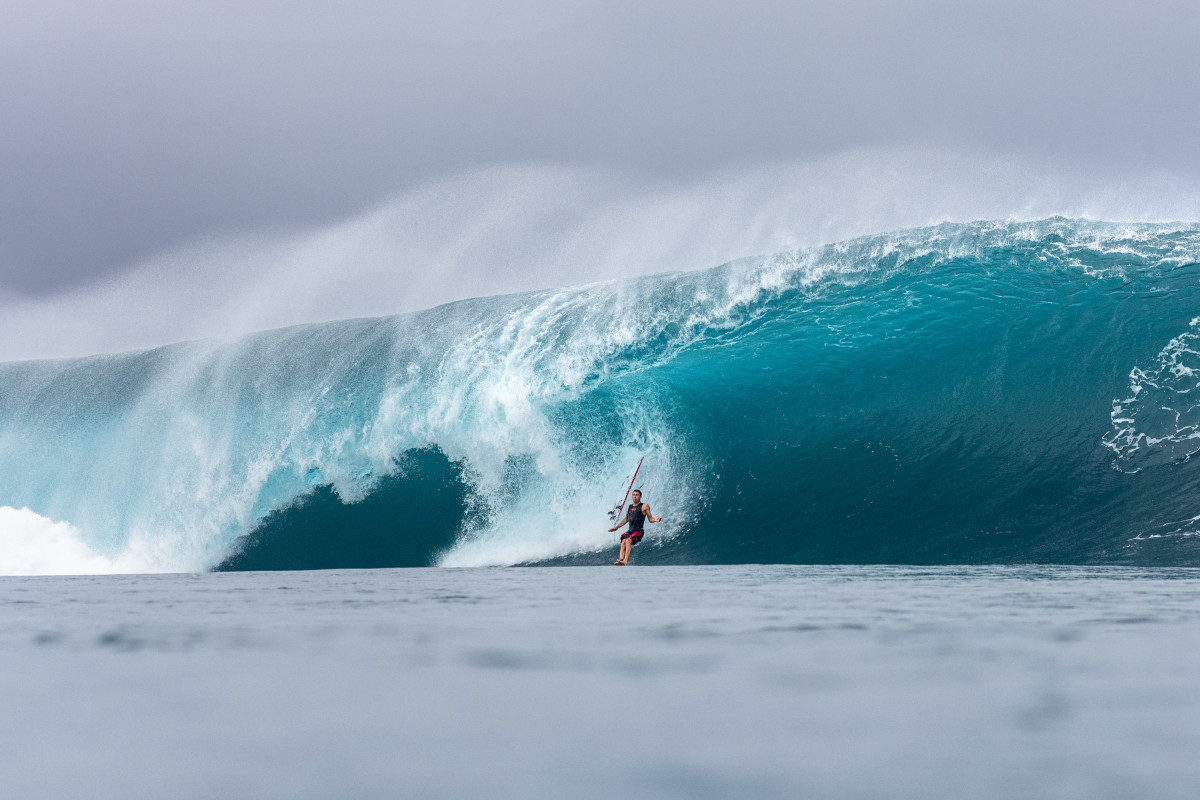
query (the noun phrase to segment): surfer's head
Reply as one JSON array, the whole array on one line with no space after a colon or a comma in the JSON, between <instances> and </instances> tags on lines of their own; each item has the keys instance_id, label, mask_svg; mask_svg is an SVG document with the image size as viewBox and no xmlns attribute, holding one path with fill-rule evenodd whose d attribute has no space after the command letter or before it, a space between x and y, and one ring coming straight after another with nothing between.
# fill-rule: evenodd
<instances>
[{"instance_id":1,"label":"surfer's head","mask_svg":"<svg viewBox=\"0 0 1200 800\"><path fill-rule=\"evenodd\" d=\"M636 503L640 503L642 495L640 489L634 489L632 493L632 500Z\"/></svg>"}]
</instances>

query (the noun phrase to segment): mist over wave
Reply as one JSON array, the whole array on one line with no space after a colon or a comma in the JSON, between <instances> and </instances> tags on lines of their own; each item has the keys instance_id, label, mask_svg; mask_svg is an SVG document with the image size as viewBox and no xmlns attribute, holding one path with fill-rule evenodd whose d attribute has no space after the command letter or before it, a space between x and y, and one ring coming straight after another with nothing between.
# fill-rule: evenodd
<instances>
[{"instance_id":1,"label":"mist over wave","mask_svg":"<svg viewBox=\"0 0 1200 800\"><path fill-rule=\"evenodd\" d=\"M295 324L414 311L455 300L708 267L746 256L813 247L858 236L949 221L1046 218L1052 215L1146 221L1200 218L1200 192L1175 176L1152 174L1077 174L1022 156L910 148L851 150L804 162L763 165L684 179L649 179L597 168L528 164L481 169L411 186L359 215L303 230L253 230L215 234L147 259L96 283L44 298L6 297L0 286L0 360L77 356L155 346L177 341L250 332Z\"/></svg>"},{"instance_id":2,"label":"mist over wave","mask_svg":"<svg viewBox=\"0 0 1200 800\"><path fill-rule=\"evenodd\" d=\"M718 268L475 299L408 314L300 326L110 356L0 364L0 504L66 525L54 536L79 544L62 562L69 572L94 555L96 569L182 570L421 565L467 566L545 561L598 563L612 554L606 514L639 456L647 457L639 482L661 523L635 553L642 563L826 562L1200 564L1195 555L1197 467L1195 321L1200 292L1200 227L1192 224L1109 223L1053 218L1035 222L945 224L731 262Z\"/></svg>"}]
</instances>

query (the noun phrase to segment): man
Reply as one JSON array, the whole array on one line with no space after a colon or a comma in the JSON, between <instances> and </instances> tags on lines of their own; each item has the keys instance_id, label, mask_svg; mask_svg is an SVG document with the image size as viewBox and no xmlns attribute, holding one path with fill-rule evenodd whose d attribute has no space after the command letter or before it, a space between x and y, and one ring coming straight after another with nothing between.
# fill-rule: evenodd
<instances>
[{"instance_id":1,"label":"man","mask_svg":"<svg viewBox=\"0 0 1200 800\"><path fill-rule=\"evenodd\" d=\"M639 488L632 491L632 502L628 507L624 518L608 531L613 533L628 522L629 526L628 530L621 535L621 542L619 558L613 565L627 566L633 544L640 542L644 534L644 524L647 520L652 523L661 522L662 517L656 518L652 516L648 504L642 503L642 494Z\"/></svg>"}]
</instances>

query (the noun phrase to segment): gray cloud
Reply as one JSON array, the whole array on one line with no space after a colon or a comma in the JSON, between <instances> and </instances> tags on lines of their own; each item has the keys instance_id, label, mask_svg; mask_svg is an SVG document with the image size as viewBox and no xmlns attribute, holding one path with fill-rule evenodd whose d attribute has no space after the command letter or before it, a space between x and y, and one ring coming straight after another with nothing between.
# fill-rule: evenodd
<instances>
[{"instance_id":1,"label":"gray cloud","mask_svg":"<svg viewBox=\"0 0 1200 800\"><path fill-rule=\"evenodd\" d=\"M1200 155L1194 145L1200 110L1192 101L1200 70L1193 48L1200 32L1200 7L1190 2L766 2L750 4L683 2L334 3L116 0L101 4L50 0L0 3L0 283L8 290L39 296L89 281L191 240L221 232L286 232L352 215L423 180L495 163L554 163L602 167L649 180L683 181L740 165L815 159L847 148L921 146L1010 152L1086 173L1168 172L1189 181L1200 175Z\"/></svg>"}]
</instances>

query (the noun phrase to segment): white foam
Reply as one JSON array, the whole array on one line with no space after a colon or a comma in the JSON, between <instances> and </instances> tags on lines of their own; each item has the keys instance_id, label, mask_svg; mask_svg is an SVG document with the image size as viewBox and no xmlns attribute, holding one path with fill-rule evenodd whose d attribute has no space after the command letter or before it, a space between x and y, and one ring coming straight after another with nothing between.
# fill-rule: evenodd
<instances>
[{"instance_id":1,"label":"white foam","mask_svg":"<svg viewBox=\"0 0 1200 800\"><path fill-rule=\"evenodd\" d=\"M79 530L67 522L58 522L39 515L27 508L17 509L3 505L0 509L0 575L40 575L103 574L146 571L121 559L114 561L96 553L85 543Z\"/></svg>"},{"instance_id":2,"label":"white foam","mask_svg":"<svg viewBox=\"0 0 1200 800\"><path fill-rule=\"evenodd\" d=\"M1195 399L1200 383L1196 377L1200 362L1200 333L1194 332L1199 319L1192 319L1188 330L1171 339L1158 355L1155 365L1145 368L1134 366L1129 373L1130 393L1128 397L1114 399L1110 416L1113 428L1101 442L1117 455L1114 466L1126 472L1136 472L1146 466L1190 458L1200 451L1200 406Z\"/></svg>"}]
</instances>

